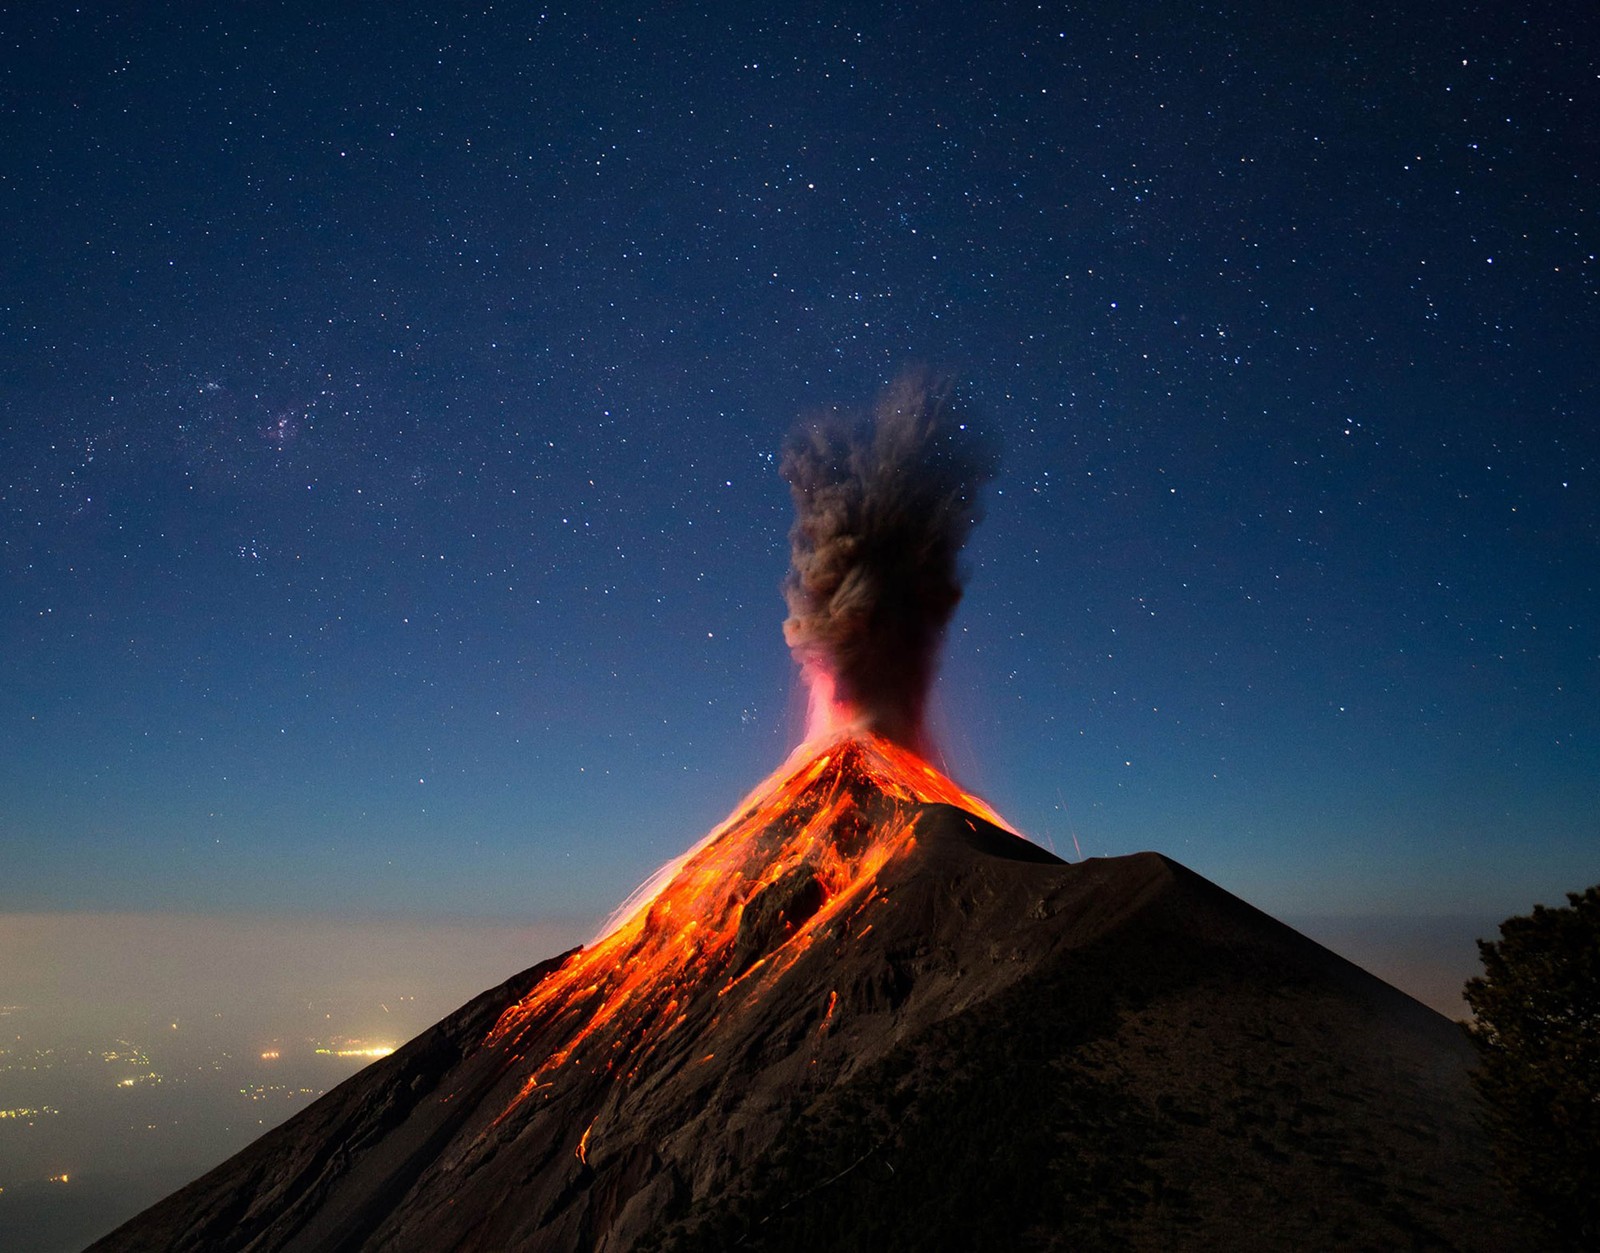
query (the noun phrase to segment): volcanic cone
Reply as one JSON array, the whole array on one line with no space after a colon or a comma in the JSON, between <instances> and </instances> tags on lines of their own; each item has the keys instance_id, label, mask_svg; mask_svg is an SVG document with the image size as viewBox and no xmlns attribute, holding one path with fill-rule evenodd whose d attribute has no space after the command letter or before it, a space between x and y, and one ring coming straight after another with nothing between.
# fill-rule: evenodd
<instances>
[{"instance_id":1,"label":"volcanic cone","mask_svg":"<svg viewBox=\"0 0 1600 1253\"><path fill-rule=\"evenodd\" d=\"M512 978L347 1082L237 1156L100 1241L95 1250L392 1250L985 1249L1425 1247L1498 1250L1524 1248L1516 1214L1493 1183L1467 1074L1472 1053L1455 1025L1169 860L1151 853L1070 865L1010 832L989 809L904 748L868 734L809 749L762 786L607 937Z\"/></svg>"}]
</instances>

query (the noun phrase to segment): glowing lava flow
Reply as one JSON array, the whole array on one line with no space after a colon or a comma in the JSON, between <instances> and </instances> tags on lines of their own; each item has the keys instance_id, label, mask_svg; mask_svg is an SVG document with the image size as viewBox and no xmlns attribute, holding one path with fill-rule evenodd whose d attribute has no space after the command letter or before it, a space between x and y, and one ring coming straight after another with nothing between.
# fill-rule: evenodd
<instances>
[{"instance_id":1,"label":"glowing lava flow","mask_svg":"<svg viewBox=\"0 0 1600 1253\"><path fill-rule=\"evenodd\" d=\"M733 993L746 997L794 962L829 921L842 918L846 929L875 896L875 872L912 843L920 804L952 804L999 826L1010 828L984 803L906 749L874 735L858 733L821 748L803 746L801 764L786 763L681 862L617 926L542 980L528 995L505 1012L487 1038L491 1046L509 1043L541 1058L507 1114L569 1062L626 1079L690 1015L693 994L714 987L716 999L699 996L692 1007L702 1014Z\"/></svg>"}]
</instances>

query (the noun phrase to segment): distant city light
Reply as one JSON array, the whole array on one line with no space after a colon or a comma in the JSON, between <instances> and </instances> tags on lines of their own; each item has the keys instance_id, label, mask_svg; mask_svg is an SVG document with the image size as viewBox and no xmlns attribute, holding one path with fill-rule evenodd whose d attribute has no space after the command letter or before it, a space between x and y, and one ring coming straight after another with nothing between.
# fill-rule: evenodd
<instances>
[{"instance_id":1,"label":"distant city light","mask_svg":"<svg viewBox=\"0 0 1600 1253\"><path fill-rule=\"evenodd\" d=\"M345 1058L357 1057L378 1058L387 1056L395 1052L395 1047L386 1045L361 1048L351 1048L337 1049L322 1047L315 1050L317 1055Z\"/></svg>"}]
</instances>

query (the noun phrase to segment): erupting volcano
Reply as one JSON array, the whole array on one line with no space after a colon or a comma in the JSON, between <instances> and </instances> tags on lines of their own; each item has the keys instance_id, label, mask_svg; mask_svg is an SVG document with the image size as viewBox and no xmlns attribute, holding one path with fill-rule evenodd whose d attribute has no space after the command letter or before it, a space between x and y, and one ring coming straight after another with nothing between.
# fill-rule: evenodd
<instances>
[{"instance_id":1,"label":"erupting volcano","mask_svg":"<svg viewBox=\"0 0 1600 1253\"><path fill-rule=\"evenodd\" d=\"M922 721L940 640L961 593L955 559L979 515L978 490L994 469L986 445L956 407L950 382L913 371L883 393L869 423L834 417L810 423L789 444L781 464L796 508L785 632L809 691L807 738L791 759L702 842L660 873L622 910L623 921L503 1014L488 1041L494 1047L537 1029L539 1058L512 1107L546 1087L562 1067L586 1062L627 1084L635 1080L674 1033L705 1040L723 1017L776 981L824 934L848 939L870 933L879 870L912 847L921 806L950 804L999 827L1005 825L981 799L964 791L917 754L929 741Z\"/></svg>"},{"instance_id":2,"label":"erupting volcano","mask_svg":"<svg viewBox=\"0 0 1600 1253\"><path fill-rule=\"evenodd\" d=\"M1492 1182L1467 1074L1472 1050L1452 1023L1156 853L1069 865L1028 841L931 764L924 714L940 641L961 594L956 561L995 461L943 381L920 373L893 385L868 421L813 423L792 441L782 465L797 506L785 633L811 695L806 742L719 827L642 889L597 942L534 967L484 995L96 1245L97 1250L798 1250L1395 1247L1521 1249L1515 1214Z\"/></svg>"},{"instance_id":3,"label":"erupting volcano","mask_svg":"<svg viewBox=\"0 0 1600 1253\"><path fill-rule=\"evenodd\" d=\"M885 863L915 846L917 817L925 804L953 804L998 825L1001 821L987 807L906 749L864 731L834 743L775 774L724 824L687 856L661 888L594 946L581 952L502 1015L489 1039L494 1045L537 1029L543 1058L518 1095L518 1102L546 1085L561 1067L586 1061L629 1083L676 1031L706 1041L722 1017L761 995L823 935L847 941L870 934L878 873Z\"/></svg>"}]
</instances>

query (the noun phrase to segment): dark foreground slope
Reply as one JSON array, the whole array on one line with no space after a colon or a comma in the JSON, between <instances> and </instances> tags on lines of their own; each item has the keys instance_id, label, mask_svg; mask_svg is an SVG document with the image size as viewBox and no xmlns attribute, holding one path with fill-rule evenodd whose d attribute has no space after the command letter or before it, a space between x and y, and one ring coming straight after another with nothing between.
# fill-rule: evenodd
<instances>
[{"instance_id":1,"label":"dark foreground slope","mask_svg":"<svg viewBox=\"0 0 1600 1253\"><path fill-rule=\"evenodd\" d=\"M842 918L771 982L724 1012L713 1002L625 1078L571 1066L518 1103L540 1045L537 1024L490 1047L483 1042L502 1012L572 955L530 970L468 1005L218 1168L104 1238L94 1250L610 1250L1251 1249L1394 1248L1511 1250L1525 1247L1516 1217L1493 1181L1466 1074L1472 1054L1455 1025L1176 864L1154 853L1069 865L956 809L934 804L918 813L914 846L879 870L870 924Z\"/></svg>"}]
</instances>

